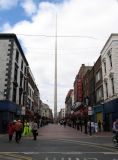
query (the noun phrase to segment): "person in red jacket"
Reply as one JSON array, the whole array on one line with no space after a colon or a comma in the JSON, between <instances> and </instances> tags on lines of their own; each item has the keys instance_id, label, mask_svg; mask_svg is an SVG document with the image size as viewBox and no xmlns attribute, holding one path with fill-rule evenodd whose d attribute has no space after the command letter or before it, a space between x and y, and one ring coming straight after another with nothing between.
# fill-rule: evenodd
<instances>
[{"instance_id":1,"label":"person in red jacket","mask_svg":"<svg viewBox=\"0 0 118 160\"><path fill-rule=\"evenodd\" d=\"M9 142L13 141L12 140L12 139L15 129L14 125L11 121L8 126L8 130L9 138Z\"/></svg>"}]
</instances>

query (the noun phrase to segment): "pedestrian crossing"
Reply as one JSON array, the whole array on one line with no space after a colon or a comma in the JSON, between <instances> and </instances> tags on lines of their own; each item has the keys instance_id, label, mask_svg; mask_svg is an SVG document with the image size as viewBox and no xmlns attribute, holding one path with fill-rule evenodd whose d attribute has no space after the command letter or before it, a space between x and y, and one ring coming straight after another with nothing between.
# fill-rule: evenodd
<instances>
[{"instance_id":1,"label":"pedestrian crossing","mask_svg":"<svg viewBox=\"0 0 118 160\"><path fill-rule=\"evenodd\" d=\"M81 152L45 152L47 153L43 152L0 152L0 160L105 160L103 159L112 160L118 160L118 152L99 152L101 153L97 152L83 152L85 153Z\"/></svg>"}]
</instances>

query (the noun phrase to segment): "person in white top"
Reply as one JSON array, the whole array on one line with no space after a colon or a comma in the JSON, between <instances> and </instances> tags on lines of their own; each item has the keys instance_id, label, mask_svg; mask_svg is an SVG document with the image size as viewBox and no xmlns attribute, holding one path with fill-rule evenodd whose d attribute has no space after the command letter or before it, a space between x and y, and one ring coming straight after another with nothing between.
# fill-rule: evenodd
<instances>
[{"instance_id":1,"label":"person in white top","mask_svg":"<svg viewBox=\"0 0 118 160\"><path fill-rule=\"evenodd\" d=\"M38 125L35 120L32 124L32 131L34 139L35 140L37 140L38 130Z\"/></svg>"},{"instance_id":2,"label":"person in white top","mask_svg":"<svg viewBox=\"0 0 118 160\"><path fill-rule=\"evenodd\" d=\"M117 141L118 144L118 120L117 118L115 122L114 120L113 127L113 131L115 134L115 138Z\"/></svg>"}]
</instances>

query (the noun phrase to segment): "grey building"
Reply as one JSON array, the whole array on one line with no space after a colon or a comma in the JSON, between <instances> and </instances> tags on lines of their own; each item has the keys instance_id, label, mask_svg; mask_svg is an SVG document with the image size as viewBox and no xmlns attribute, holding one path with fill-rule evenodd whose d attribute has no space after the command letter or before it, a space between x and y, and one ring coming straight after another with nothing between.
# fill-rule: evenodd
<instances>
[{"instance_id":1,"label":"grey building","mask_svg":"<svg viewBox=\"0 0 118 160\"><path fill-rule=\"evenodd\" d=\"M8 122L20 116L21 112L21 106L24 106L26 101L26 96L27 76L27 69L28 63L26 59L20 44L15 34L0 34L0 83L1 81L0 86L0 131L3 132L4 132L7 126Z\"/></svg>"}]
</instances>

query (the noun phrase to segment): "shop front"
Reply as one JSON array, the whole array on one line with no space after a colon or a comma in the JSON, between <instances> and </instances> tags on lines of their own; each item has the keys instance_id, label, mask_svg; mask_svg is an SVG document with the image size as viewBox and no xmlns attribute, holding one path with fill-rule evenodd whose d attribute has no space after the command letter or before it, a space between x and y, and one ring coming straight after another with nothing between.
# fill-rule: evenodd
<instances>
[{"instance_id":1,"label":"shop front","mask_svg":"<svg viewBox=\"0 0 118 160\"><path fill-rule=\"evenodd\" d=\"M106 129L107 131L111 131L112 129L113 123L118 117L118 99L116 99L111 101L110 101L106 103L104 103L103 108L103 112L104 110L103 114L103 118L106 124Z\"/></svg>"},{"instance_id":2,"label":"shop front","mask_svg":"<svg viewBox=\"0 0 118 160\"><path fill-rule=\"evenodd\" d=\"M98 104L100 105L97 105L93 107L94 111L94 122L96 122L100 121L102 124L103 120L103 104Z\"/></svg>"},{"instance_id":3,"label":"shop front","mask_svg":"<svg viewBox=\"0 0 118 160\"><path fill-rule=\"evenodd\" d=\"M16 105L16 104L11 102L7 100L1 100L0 103L0 133L6 133L7 131L8 123L16 119L20 118L21 113L20 106Z\"/></svg>"}]
</instances>

